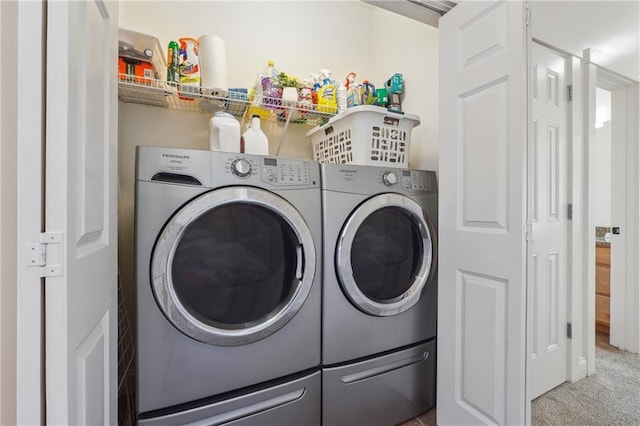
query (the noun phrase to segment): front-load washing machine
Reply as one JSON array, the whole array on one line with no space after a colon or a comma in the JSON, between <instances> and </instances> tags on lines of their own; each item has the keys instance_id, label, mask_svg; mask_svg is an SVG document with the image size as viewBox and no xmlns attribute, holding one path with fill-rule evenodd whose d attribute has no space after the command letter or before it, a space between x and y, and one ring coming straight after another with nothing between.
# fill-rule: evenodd
<instances>
[{"instance_id":1,"label":"front-load washing machine","mask_svg":"<svg viewBox=\"0 0 640 426\"><path fill-rule=\"evenodd\" d=\"M319 264L321 241L320 184L318 163L310 161L194 150L138 147L136 177L137 410L139 423L155 425L200 424L318 424L320 417L320 351L321 269Z\"/></svg>"},{"instance_id":2,"label":"front-load washing machine","mask_svg":"<svg viewBox=\"0 0 640 426\"><path fill-rule=\"evenodd\" d=\"M321 164L324 254L322 335L323 407L323 423L328 425L349 424L385 425L398 423L433 407L435 395L435 346L437 307L436 235L437 223L437 184L435 172L370 166Z\"/></svg>"}]
</instances>

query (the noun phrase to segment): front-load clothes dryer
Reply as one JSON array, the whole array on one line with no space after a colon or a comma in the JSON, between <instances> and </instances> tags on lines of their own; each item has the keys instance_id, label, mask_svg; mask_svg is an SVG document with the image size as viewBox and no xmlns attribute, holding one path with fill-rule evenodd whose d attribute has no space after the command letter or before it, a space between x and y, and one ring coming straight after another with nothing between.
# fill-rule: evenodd
<instances>
[{"instance_id":1,"label":"front-load clothes dryer","mask_svg":"<svg viewBox=\"0 0 640 426\"><path fill-rule=\"evenodd\" d=\"M323 224L323 313L322 317L323 417L325 424L394 424L433 407L435 387L435 348L437 305L437 262L436 258L437 202L437 184L435 172L429 171L350 165L321 164ZM353 411L352 406L370 406L378 409Z\"/></svg>"},{"instance_id":2,"label":"front-load clothes dryer","mask_svg":"<svg viewBox=\"0 0 640 426\"><path fill-rule=\"evenodd\" d=\"M320 402L319 389L321 284L320 252L321 244L320 180L318 164L310 161L217 152L149 147L139 147L137 151L136 200L137 409L139 422L149 424L182 424L187 417L193 423L197 414L181 417L179 413L211 413L219 418L233 418L233 413L244 413L241 417L253 421L244 424L259 424L265 419L255 415L287 405L292 424L318 423ZM249 401L252 408L242 407L243 401ZM232 414L224 413L224 407L231 407ZM318 408L296 410L293 406ZM293 386L282 386L290 380Z\"/></svg>"}]
</instances>

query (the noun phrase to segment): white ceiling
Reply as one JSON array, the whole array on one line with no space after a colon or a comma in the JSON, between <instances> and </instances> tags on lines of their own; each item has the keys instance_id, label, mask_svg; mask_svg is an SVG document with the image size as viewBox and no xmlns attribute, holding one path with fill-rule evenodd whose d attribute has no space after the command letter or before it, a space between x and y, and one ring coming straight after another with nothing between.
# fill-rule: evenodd
<instances>
[{"instance_id":1,"label":"white ceiling","mask_svg":"<svg viewBox=\"0 0 640 426\"><path fill-rule=\"evenodd\" d=\"M533 14L532 36L547 43L582 58L584 49L591 49L596 63L599 65L635 80L640 80L640 0L616 1L590 1L586 0L574 1L558 1L531 0L529 4Z\"/></svg>"},{"instance_id":2,"label":"white ceiling","mask_svg":"<svg viewBox=\"0 0 640 426\"><path fill-rule=\"evenodd\" d=\"M579 57L583 56L584 49L590 49L596 63L634 80L640 80L640 0L528 0L533 17L532 36ZM432 0L361 0L361 1L427 24L437 28L440 16L462 1Z\"/></svg>"}]
</instances>

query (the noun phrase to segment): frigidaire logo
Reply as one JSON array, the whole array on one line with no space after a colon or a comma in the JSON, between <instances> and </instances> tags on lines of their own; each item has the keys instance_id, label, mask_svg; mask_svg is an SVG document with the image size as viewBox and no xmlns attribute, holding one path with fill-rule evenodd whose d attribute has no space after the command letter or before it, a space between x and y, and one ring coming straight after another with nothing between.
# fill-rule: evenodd
<instances>
[{"instance_id":1,"label":"frigidaire logo","mask_svg":"<svg viewBox=\"0 0 640 426\"><path fill-rule=\"evenodd\" d=\"M341 169L340 172L343 173L357 173L357 170L351 170Z\"/></svg>"},{"instance_id":2,"label":"frigidaire logo","mask_svg":"<svg viewBox=\"0 0 640 426\"><path fill-rule=\"evenodd\" d=\"M165 153L161 156L168 158L187 159L191 158L189 156L189 155L171 154L167 154Z\"/></svg>"}]
</instances>

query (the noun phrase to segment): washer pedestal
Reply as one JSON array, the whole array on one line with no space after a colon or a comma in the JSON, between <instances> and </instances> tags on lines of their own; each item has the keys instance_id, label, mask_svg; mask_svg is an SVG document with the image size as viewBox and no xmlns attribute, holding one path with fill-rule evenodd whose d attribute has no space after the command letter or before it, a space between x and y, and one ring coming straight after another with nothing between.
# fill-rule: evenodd
<instances>
[{"instance_id":1,"label":"washer pedestal","mask_svg":"<svg viewBox=\"0 0 640 426\"><path fill-rule=\"evenodd\" d=\"M138 425L143 426L211 425L218 424L241 426L259 426L271 424L286 426L309 425L307 426L320 425L320 395L321 381L320 372L318 371L309 375L276 385L237 396L170 413L161 414L138 419Z\"/></svg>"}]
</instances>

